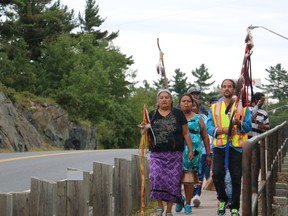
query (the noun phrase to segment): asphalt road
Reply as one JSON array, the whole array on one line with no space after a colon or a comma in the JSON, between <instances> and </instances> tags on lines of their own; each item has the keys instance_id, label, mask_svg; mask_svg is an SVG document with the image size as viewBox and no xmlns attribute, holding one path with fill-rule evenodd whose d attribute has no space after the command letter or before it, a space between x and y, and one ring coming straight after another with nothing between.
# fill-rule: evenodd
<instances>
[{"instance_id":1,"label":"asphalt road","mask_svg":"<svg viewBox=\"0 0 288 216\"><path fill-rule=\"evenodd\" d=\"M114 158L122 158L130 160L132 155L139 155L139 149L123 149L121 150L94 150L72 151L35 152L11 153L0 153L0 193L15 192L20 192L31 189L30 188L31 177L37 177L37 178L55 181L62 180L67 178L67 168L76 168L85 171L93 171L93 161L114 165Z\"/></svg>"}]
</instances>

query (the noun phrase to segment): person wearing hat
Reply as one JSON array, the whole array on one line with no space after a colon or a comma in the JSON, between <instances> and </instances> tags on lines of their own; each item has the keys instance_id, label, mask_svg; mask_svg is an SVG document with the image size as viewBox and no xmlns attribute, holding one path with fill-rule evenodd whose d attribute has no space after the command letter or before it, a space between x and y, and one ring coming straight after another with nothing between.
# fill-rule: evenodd
<instances>
[{"instance_id":1,"label":"person wearing hat","mask_svg":"<svg viewBox=\"0 0 288 216\"><path fill-rule=\"evenodd\" d=\"M156 215L161 216L163 215L164 209L163 201L167 202L166 216L172 216L172 209L173 203L183 203L181 192L181 184L183 161L184 140L189 151L188 156L189 160L192 160L194 156L192 146L192 142L188 128L188 123L183 111L173 107L172 95L168 89L161 89L157 95L157 101L158 105L157 108L149 113L150 125L149 133L151 138L155 134L155 139L151 139L151 143L149 144L150 156L150 198L157 201Z\"/></svg>"},{"instance_id":2,"label":"person wearing hat","mask_svg":"<svg viewBox=\"0 0 288 216\"><path fill-rule=\"evenodd\" d=\"M205 115L208 116L208 112L205 108L201 102L200 98L201 88L197 85L194 86L188 89L187 93L192 95L193 98L198 102L199 106L200 112Z\"/></svg>"}]
</instances>

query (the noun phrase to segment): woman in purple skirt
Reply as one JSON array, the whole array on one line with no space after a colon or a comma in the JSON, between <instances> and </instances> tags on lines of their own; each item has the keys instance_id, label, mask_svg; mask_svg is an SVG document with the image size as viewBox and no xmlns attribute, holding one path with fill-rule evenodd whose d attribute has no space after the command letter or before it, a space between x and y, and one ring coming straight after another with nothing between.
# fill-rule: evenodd
<instances>
[{"instance_id":1,"label":"woman in purple skirt","mask_svg":"<svg viewBox=\"0 0 288 216\"><path fill-rule=\"evenodd\" d=\"M192 160L193 156L192 144L186 118L182 111L173 107L172 95L169 90L163 89L158 92L157 96L158 108L150 112L149 116L151 124L151 129L149 130L151 141L149 149L150 149L150 196L152 200L157 200L158 206L156 210L158 216L162 216L164 209L163 201L167 202L166 216L172 216L171 212L173 203L183 202L181 194L181 182L183 162L182 153L184 149L184 139L189 149L189 159Z\"/></svg>"}]
</instances>

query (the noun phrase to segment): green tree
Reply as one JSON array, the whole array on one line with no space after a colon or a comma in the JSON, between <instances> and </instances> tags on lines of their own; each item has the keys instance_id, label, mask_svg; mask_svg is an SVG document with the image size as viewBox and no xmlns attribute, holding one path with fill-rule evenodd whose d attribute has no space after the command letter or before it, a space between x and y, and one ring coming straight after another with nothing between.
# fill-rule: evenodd
<instances>
[{"instance_id":1,"label":"green tree","mask_svg":"<svg viewBox=\"0 0 288 216\"><path fill-rule=\"evenodd\" d=\"M134 83L127 80L131 75L133 80L133 73L128 73L127 66L133 62L132 58L120 53L118 49L110 46L108 51L106 47L107 43L104 41L97 46L93 45L94 36L90 34L82 34L77 37L76 43L71 40L61 40L54 44L50 43L48 56L61 55L61 48L63 51L63 57L58 61L62 61L63 71L62 80L56 85L56 78L52 88L50 85L50 94L57 98L57 102L64 107L68 109L70 115L77 119L87 119L97 126L99 137L99 142L104 148L125 147L132 144L137 123L132 113L133 106L130 106L129 99L132 92ZM44 71L48 71L49 61L45 60L47 64ZM106 131L105 126L109 127ZM64 46L67 47L65 52ZM131 133L131 136L126 135Z\"/></svg>"},{"instance_id":2,"label":"green tree","mask_svg":"<svg viewBox=\"0 0 288 216\"><path fill-rule=\"evenodd\" d=\"M136 116L136 119L139 124L143 119L143 111L144 105L146 105L149 112L150 111L154 109L155 109L156 103L156 98L157 90L153 88L149 87L148 88L144 87L140 87L136 89L135 89L129 101L131 107L134 107L133 112L134 110L134 114L132 115Z\"/></svg>"},{"instance_id":3,"label":"green tree","mask_svg":"<svg viewBox=\"0 0 288 216\"><path fill-rule=\"evenodd\" d=\"M98 16L99 8L95 5L95 1L88 1L85 16L80 23L83 31L76 33L71 33L72 29L78 25L72 18L72 14L65 7L61 6L59 1L53 4L49 1L41 0L37 1L19 0L12 3L9 7L12 8L10 14L7 5L1 5L7 15L7 21L1 21L0 38L0 79L8 86L20 91L29 91L38 95L54 98L63 108L67 110L71 119L76 121L81 120L89 120L92 125L96 126L100 145L104 148L113 148L117 147L124 148L139 145L140 131L136 124L141 123L143 116L143 105L148 104L148 111L155 108L156 90L146 83L146 88L135 89L134 85L135 71L130 71L129 66L134 63L132 57L121 53L118 47L113 46L112 39L116 37L118 33L109 33L100 29L103 20ZM29 38L30 32L27 30L39 31Z\"/></svg>"},{"instance_id":4,"label":"green tree","mask_svg":"<svg viewBox=\"0 0 288 216\"><path fill-rule=\"evenodd\" d=\"M166 78L162 77L160 78L156 81L153 81L153 86L157 89L161 89L165 88L165 79ZM168 80L167 83L168 89L170 89L170 80Z\"/></svg>"},{"instance_id":5,"label":"green tree","mask_svg":"<svg viewBox=\"0 0 288 216\"><path fill-rule=\"evenodd\" d=\"M288 91L287 93L288 85L288 75L287 71L283 68L282 68L281 64L277 64L276 66L270 66L270 68L268 69L264 69L269 73L268 78L264 78L270 83L268 84L263 86L261 89L265 90L265 91L270 93L269 96L280 101L284 99L288 99Z\"/></svg>"},{"instance_id":6,"label":"green tree","mask_svg":"<svg viewBox=\"0 0 288 216\"><path fill-rule=\"evenodd\" d=\"M5 43L2 44L2 48L0 51L0 65L1 63L0 72L0 79L3 84L10 87L18 90L19 91L27 91L34 92L35 83L36 79L35 71L36 69L36 65L34 61L28 61L29 53L26 48L27 48L27 44L22 38L18 39L14 39L14 37L11 37L9 46Z\"/></svg>"},{"instance_id":7,"label":"green tree","mask_svg":"<svg viewBox=\"0 0 288 216\"><path fill-rule=\"evenodd\" d=\"M176 69L175 71L175 75L173 77L173 85L171 86L171 90L177 94L175 95L179 98L182 95L187 92L189 85L187 81L188 78L187 78L186 74L180 71L180 69Z\"/></svg>"},{"instance_id":8,"label":"green tree","mask_svg":"<svg viewBox=\"0 0 288 216\"><path fill-rule=\"evenodd\" d=\"M209 90L210 86L211 86L216 82L214 81L207 83L209 79L211 79L213 75L209 74L208 69L204 64L201 64L198 70L198 68L197 68L191 72L192 74L196 79L194 83L198 85L202 91L203 92L207 90Z\"/></svg>"},{"instance_id":9,"label":"green tree","mask_svg":"<svg viewBox=\"0 0 288 216\"><path fill-rule=\"evenodd\" d=\"M146 87L140 87L135 89L131 95L130 99L129 100L129 106L131 110L132 114L132 115L136 121L136 125L132 125L133 127L134 133L135 135L133 141L133 147L139 147L140 139L141 135L140 133L140 129L135 126L143 121L143 117L144 105L148 106L147 107L148 113L156 108L156 98L157 90L149 86L149 85L146 81Z\"/></svg>"},{"instance_id":10,"label":"green tree","mask_svg":"<svg viewBox=\"0 0 288 216\"><path fill-rule=\"evenodd\" d=\"M99 14L99 6L97 5L95 0L86 0L86 5L84 17L82 17L80 11L78 17L80 21L80 26L82 30L89 33L95 31L95 27L97 28L102 25L102 24L105 20L104 18L103 20Z\"/></svg>"},{"instance_id":11,"label":"green tree","mask_svg":"<svg viewBox=\"0 0 288 216\"><path fill-rule=\"evenodd\" d=\"M86 3L84 16L83 17L79 11L78 17L80 24L81 29L83 32L87 32L93 35L94 37L94 45L98 45L100 40L104 40L111 41L116 38L118 37L118 32L114 32L110 33L107 31L101 31L99 28L103 23L105 20L104 18L103 20L99 14L99 6L97 5L95 0L86 0Z\"/></svg>"},{"instance_id":12,"label":"green tree","mask_svg":"<svg viewBox=\"0 0 288 216\"><path fill-rule=\"evenodd\" d=\"M209 82L208 82L212 77L214 75L209 74L208 69L204 64L201 64L199 68L200 69L196 68L195 70L192 70L192 76L196 78L196 79L192 85L192 86L196 84L197 85L200 87L201 91L202 91L201 96L205 102L206 101L211 97L216 95L212 92L210 91L207 95L207 90L209 90L211 86L215 83L215 81Z\"/></svg>"},{"instance_id":13,"label":"green tree","mask_svg":"<svg viewBox=\"0 0 288 216\"><path fill-rule=\"evenodd\" d=\"M276 126L280 124L285 121L288 121L288 100L286 99L284 99L279 102L274 104L269 104L269 107L267 107L268 111L268 114L270 125L271 128Z\"/></svg>"},{"instance_id":14,"label":"green tree","mask_svg":"<svg viewBox=\"0 0 288 216\"><path fill-rule=\"evenodd\" d=\"M38 64L39 59L43 58L42 53L44 44L55 41L63 32L69 32L77 26L73 18L73 11L69 12L67 7L61 6L59 1L52 3L52 1L46 0L31 1L29 0L19 0L17 1L12 1L8 4L1 3L1 7L5 18L0 20L0 64L5 66L0 68L0 75L2 83L19 91L30 91L34 94L36 87L38 88L39 81L37 81L38 76L38 72L37 68L41 68Z\"/></svg>"},{"instance_id":15,"label":"green tree","mask_svg":"<svg viewBox=\"0 0 288 216\"><path fill-rule=\"evenodd\" d=\"M77 46L79 46L79 39L71 37L68 33L64 33L58 36L58 40L54 41L45 41L43 44L42 54L42 58L37 61L37 72L36 70L37 77L37 81L35 89L35 93L38 95L47 96L53 97L58 94L58 91L66 87L62 85L63 79L70 76L70 73L76 69L76 64L78 61L80 54L80 52Z\"/></svg>"},{"instance_id":16,"label":"green tree","mask_svg":"<svg viewBox=\"0 0 288 216\"><path fill-rule=\"evenodd\" d=\"M12 1L10 5L4 7L4 13L6 20L1 22L1 38L11 38L11 36L18 38L23 38L26 43L27 43L30 54L30 59L34 60L38 59L41 55L41 45L44 40L55 40L60 33L65 32L69 32L77 26L75 20L73 20L74 14L73 9L70 13L66 5L65 7L61 6L59 1L52 3L52 0L39 0L35 1L25 0L20 0L16 1Z\"/></svg>"}]
</instances>

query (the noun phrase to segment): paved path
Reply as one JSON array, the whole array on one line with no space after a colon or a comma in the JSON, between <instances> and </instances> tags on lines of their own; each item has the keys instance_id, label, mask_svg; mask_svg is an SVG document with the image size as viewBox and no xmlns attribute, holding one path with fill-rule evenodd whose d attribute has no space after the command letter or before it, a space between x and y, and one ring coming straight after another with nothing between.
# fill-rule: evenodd
<instances>
[{"instance_id":1,"label":"paved path","mask_svg":"<svg viewBox=\"0 0 288 216\"><path fill-rule=\"evenodd\" d=\"M210 191L202 190L201 199L201 203L199 207L192 207L192 212L191 216L216 216L217 214L217 208L218 202L217 198L216 191ZM176 213L175 210L175 206L174 204L172 210L173 216L185 216L184 210L183 209L180 213ZM226 214L226 215L230 215L231 214L227 214L231 210L227 209ZM157 213L153 213L149 215L151 216L155 216L156 214ZM165 211L164 210L163 216L165 215Z\"/></svg>"},{"instance_id":2,"label":"paved path","mask_svg":"<svg viewBox=\"0 0 288 216\"><path fill-rule=\"evenodd\" d=\"M216 191L210 191L202 190L201 199L201 203L199 207L192 207L192 214L190 215L197 216L210 216L217 215L217 206L218 202L217 198ZM173 216L184 216L185 214L183 209L182 212L178 213L175 212L175 204L173 207ZM229 211L228 208L227 210ZM227 216L227 211L226 214Z\"/></svg>"},{"instance_id":3,"label":"paved path","mask_svg":"<svg viewBox=\"0 0 288 216\"><path fill-rule=\"evenodd\" d=\"M191 216L215 216L217 215L218 203L216 191L210 191L202 189L201 199L201 203L199 207L192 207L192 212ZM185 216L184 209L179 213L176 213L175 210L175 205L173 205L172 210L173 216ZM226 216L228 216L232 213L230 213L230 209L226 209ZM241 205L242 197L240 197L240 208L239 212L241 216ZM207 184L206 183L206 181L204 179L203 185ZM150 216L155 216L155 212L154 214L150 214ZM164 210L163 216L165 215L165 211ZM183 192L183 187L182 189L182 194Z\"/></svg>"}]
</instances>

